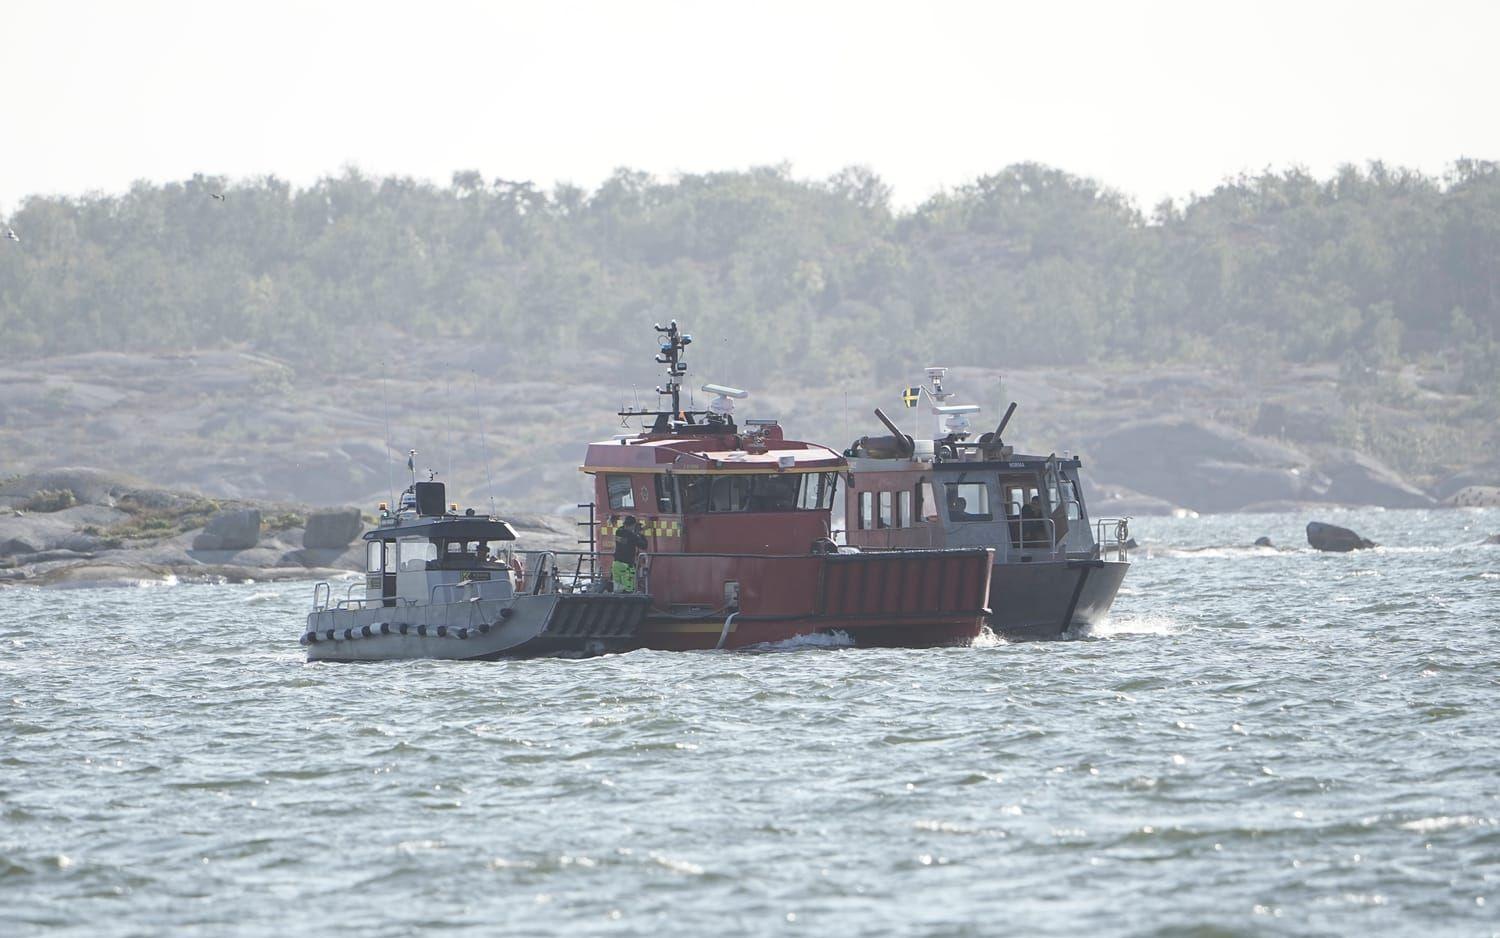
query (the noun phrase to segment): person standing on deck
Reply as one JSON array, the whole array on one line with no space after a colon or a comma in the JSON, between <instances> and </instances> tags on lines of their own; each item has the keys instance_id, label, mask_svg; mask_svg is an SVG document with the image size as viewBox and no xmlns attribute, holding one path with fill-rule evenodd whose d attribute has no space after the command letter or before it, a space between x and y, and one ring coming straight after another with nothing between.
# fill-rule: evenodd
<instances>
[{"instance_id":1,"label":"person standing on deck","mask_svg":"<svg viewBox=\"0 0 1500 938\"><path fill-rule=\"evenodd\" d=\"M635 592L635 563L638 552L648 546L647 538L639 531L637 519L633 516L627 516L622 525L615 533L615 542L611 575L616 592Z\"/></svg>"}]
</instances>

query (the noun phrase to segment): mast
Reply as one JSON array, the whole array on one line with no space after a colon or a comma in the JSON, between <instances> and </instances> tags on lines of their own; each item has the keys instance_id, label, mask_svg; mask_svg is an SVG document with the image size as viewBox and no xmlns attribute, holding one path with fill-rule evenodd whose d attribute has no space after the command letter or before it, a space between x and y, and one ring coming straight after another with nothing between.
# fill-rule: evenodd
<instances>
[{"instance_id":1,"label":"mast","mask_svg":"<svg viewBox=\"0 0 1500 938\"><path fill-rule=\"evenodd\" d=\"M680 332L677 321L673 318L666 327L654 323L655 330L663 335L656 358L657 362L668 366L666 385L655 388L658 395L670 395L672 402L671 413L673 419L682 419L683 415L680 398L681 390L681 377L687 373L687 365L681 359L685 347L692 343L692 336Z\"/></svg>"}]
</instances>

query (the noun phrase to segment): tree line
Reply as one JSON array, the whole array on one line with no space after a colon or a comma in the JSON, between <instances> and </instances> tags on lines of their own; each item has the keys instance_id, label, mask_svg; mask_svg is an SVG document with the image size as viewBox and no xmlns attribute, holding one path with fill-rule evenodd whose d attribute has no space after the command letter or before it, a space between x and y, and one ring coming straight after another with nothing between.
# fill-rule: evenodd
<instances>
[{"instance_id":1,"label":"tree line","mask_svg":"<svg viewBox=\"0 0 1500 938\"><path fill-rule=\"evenodd\" d=\"M853 372L897 381L934 355L950 365L1082 365L1104 362L1196 361L1226 366L1334 360L1369 371L1424 357L1452 368L1471 389L1494 396L1500 376L1500 165L1461 159L1439 178L1374 162L1320 179L1300 170L1241 176L1206 193L1144 211L1116 190L1047 166L1021 163L936 196L909 211L892 208L890 188L868 169L849 168L825 180L798 180L783 166L662 179L622 168L592 191L564 184L550 189L458 171L446 187L401 177L371 178L351 169L299 189L275 177L235 182L205 176L164 184L137 183L127 194L28 198L6 221L21 240L0 242L0 356L30 356L102 349L155 350L236 344L307 364L345 361L410 336L484 342L498 367L566 364L579 348L619 346L654 319L679 318L701 333L731 336L740 380L834 381Z\"/></svg>"}]
</instances>

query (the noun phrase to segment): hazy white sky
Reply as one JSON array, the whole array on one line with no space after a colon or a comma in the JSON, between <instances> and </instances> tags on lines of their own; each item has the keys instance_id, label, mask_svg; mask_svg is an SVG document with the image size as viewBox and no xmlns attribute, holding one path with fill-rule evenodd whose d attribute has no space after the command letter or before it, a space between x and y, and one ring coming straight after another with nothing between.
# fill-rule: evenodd
<instances>
[{"instance_id":1,"label":"hazy white sky","mask_svg":"<svg viewBox=\"0 0 1500 938\"><path fill-rule=\"evenodd\" d=\"M1499 158L1500 3L1256 2L1129 3L759 2L466 3L462 2L78 2L2 0L0 18L0 212L13 210L25 194L124 190L133 179L181 179L196 172L242 177L271 172L301 184L351 163L369 172L410 174L446 183L455 169L477 168L489 177L595 185L619 165L668 174L788 162L797 176L823 177L850 163L867 164L893 185L903 206L1019 160L1042 161L1117 186L1148 208L1163 196L1203 191L1236 172L1300 165L1324 175L1339 164L1378 158L1436 173L1458 156Z\"/></svg>"}]
</instances>

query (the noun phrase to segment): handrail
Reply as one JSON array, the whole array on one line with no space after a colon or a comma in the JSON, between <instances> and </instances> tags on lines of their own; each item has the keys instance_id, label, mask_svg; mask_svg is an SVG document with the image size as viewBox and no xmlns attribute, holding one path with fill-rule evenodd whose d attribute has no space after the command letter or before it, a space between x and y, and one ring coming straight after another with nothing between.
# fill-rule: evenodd
<instances>
[{"instance_id":1,"label":"handrail","mask_svg":"<svg viewBox=\"0 0 1500 938\"><path fill-rule=\"evenodd\" d=\"M1112 553L1117 561L1128 561L1129 521L1131 520L1129 516L1122 518L1103 518L1095 519L1095 554L1102 559L1107 552Z\"/></svg>"},{"instance_id":2,"label":"handrail","mask_svg":"<svg viewBox=\"0 0 1500 938\"><path fill-rule=\"evenodd\" d=\"M318 612L326 610L331 602L331 586L328 581L320 581L315 584L312 606L312 612Z\"/></svg>"},{"instance_id":3,"label":"handrail","mask_svg":"<svg viewBox=\"0 0 1500 938\"><path fill-rule=\"evenodd\" d=\"M1011 549L1022 551L1044 549L1055 555L1058 550L1055 520L1048 517L1028 518L1007 516L1006 520L1008 532L1011 536ZM1036 530L1030 525L1045 525L1046 535L1045 540L1028 537L1028 530ZM1012 529L1011 525L1018 526Z\"/></svg>"}]
</instances>

